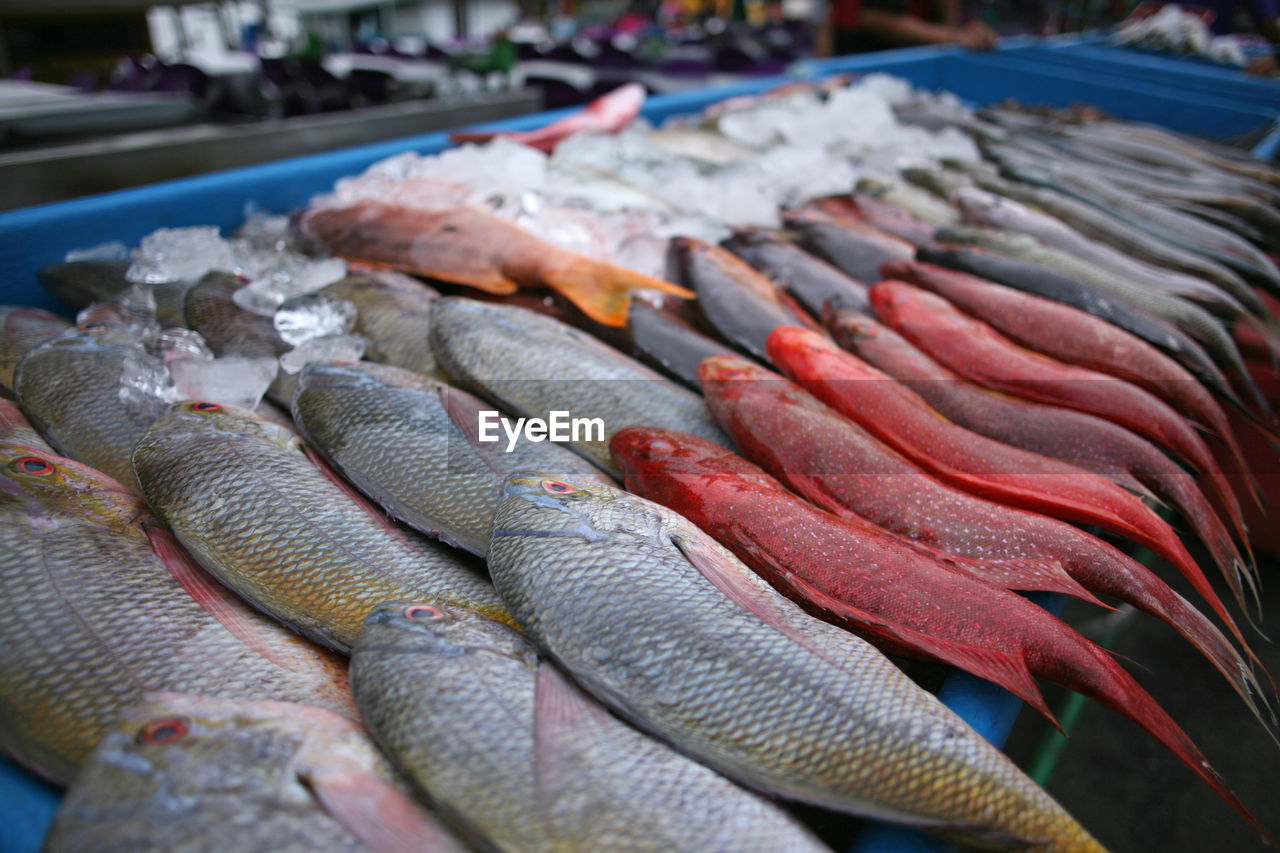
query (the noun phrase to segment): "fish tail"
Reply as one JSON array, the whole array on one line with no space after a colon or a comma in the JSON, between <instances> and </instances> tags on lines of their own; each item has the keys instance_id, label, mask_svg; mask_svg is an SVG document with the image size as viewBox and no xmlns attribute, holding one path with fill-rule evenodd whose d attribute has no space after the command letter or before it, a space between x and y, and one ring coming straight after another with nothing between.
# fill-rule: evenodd
<instances>
[{"instance_id":1,"label":"fish tail","mask_svg":"<svg viewBox=\"0 0 1280 853\"><path fill-rule=\"evenodd\" d=\"M785 593L822 618L837 624L883 647L889 653L923 657L949 664L1000 686L1029 704L1062 732L1062 727L1049 708L1033 677L1023 653L982 646L943 636L946 626L939 625L937 630L920 631L883 614L873 613L833 596L793 573L768 575L767 579Z\"/></svg>"},{"instance_id":2,"label":"fish tail","mask_svg":"<svg viewBox=\"0 0 1280 853\"><path fill-rule=\"evenodd\" d=\"M653 289L685 299L693 298L693 292L677 285L620 267L578 256L542 273L543 284L563 295L593 320L612 327L623 327L626 323L632 290Z\"/></svg>"},{"instance_id":3,"label":"fish tail","mask_svg":"<svg viewBox=\"0 0 1280 853\"><path fill-rule=\"evenodd\" d=\"M1261 834L1271 846L1277 847L1276 841L1232 791L1193 741L1156 701L1113 659L1100 649L1092 649L1092 665L1063 675L1062 681L1068 686L1127 716L1159 741L1194 772Z\"/></svg>"}]
</instances>

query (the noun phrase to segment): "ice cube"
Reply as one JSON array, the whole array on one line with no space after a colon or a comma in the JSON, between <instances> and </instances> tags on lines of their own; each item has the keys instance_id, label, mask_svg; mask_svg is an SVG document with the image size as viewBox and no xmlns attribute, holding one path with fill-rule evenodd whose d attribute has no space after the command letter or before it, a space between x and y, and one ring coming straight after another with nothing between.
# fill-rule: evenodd
<instances>
[{"instance_id":1,"label":"ice cube","mask_svg":"<svg viewBox=\"0 0 1280 853\"><path fill-rule=\"evenodd\" d=\"M338 258L316 260L288 252L248 252L243 255L245 273L252 282L232 293L232 300L246 310L262 316L273 316L276 310L288 299L316 291L344 277L347 273L346 262Z\"/></svg>"},{"instance_id":2,"label":"ice cube","mask_svg":"<svg viewBox=\"0 0 1280 853\"><path fill-rule=\"evenodd\" d=\"M276 330L285 342L296 347L313 338L350 332L354 326L358 311L355 305L347 300L321 293L314 293L288 299L274 314L273 320Z\"/></svg>"},{"instance_id":3,"label":"ice cube","mask_svg":"<svg viewBox=\"0 0 1280 853\"><path fill-rule=\"evenodd\" d=\"M176 360L183 359L212 360L214 355L201 334L193 330L182 328L171 328L161 331L155 344L152 348L152 352L162 358L167 365Z\"/></svg>"},{"instance_id":4,"label":"ice cube","mask_svg":"<svg viewBox=\"0 0 1280 853\"><path fill-rule=\"evenodd\" d=\"M65 261L69 262L91 260L111 261L116 260L128 260L131 256L131 251L128 245L120 241L110 241L87 248L70 250L65 257Z\"/></svg>"},{"instance_id":5,"label":"ice cube","mask_svg":"<svg viewBox=\"0 0 1280 853\"><path fill-rule=\"evenodd\" d=\"M251 409L256 407L277 375L278 367L276 360L272 358L225 357L216 359L181 358L170 362L169 368L180 399L204 400Z\"/></svg>"},{"instance_id":6,"label":"ice cube","mask_svg":"<svg viewBox=\"0 0 1280 853\"><path fill-rule=\"evenodd\" d=\"M216 226L198 226L188 228L160 229L144 237L126 276L131 281L151 284L183 280L196 280L210 270L236 272L237 260L231 244L220 236Z\"/></svg>"},{"instance_id":7,"label":"ice cube","mask_svg":"<svg viewBox=\"0 0 1280 853\"><path fill-rule=\"evenodd\" d=\"M131 416L150 419L158 418L169 404L183 398L177 390L163 361L140 348L136 352L124 358L119 383L119 398Z\"/></svg>"},{"instance_id":8,"label":"ice cube","mask_svg":"<svg viewBox=\"0 0 1280 853\"><path fill-rule=\"evenodd\" d=\"M363 357L367 342L362 336L346 334L314 338L279 357L279 366L284 372L291 375L299 373L305 365L313 361L357 361Z\"/></svg>"}]
</instances>

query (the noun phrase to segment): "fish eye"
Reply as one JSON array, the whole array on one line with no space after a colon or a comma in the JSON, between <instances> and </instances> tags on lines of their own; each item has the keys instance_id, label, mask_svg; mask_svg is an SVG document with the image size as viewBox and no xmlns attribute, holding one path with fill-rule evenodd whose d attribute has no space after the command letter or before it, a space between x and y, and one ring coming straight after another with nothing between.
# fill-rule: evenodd
<instances>
[{"instance_id":1,"label":"fish eye","mask_svg":"<svg viewBox=\"0 0 1280 853\"><path fill-rule=\"evenodd\" d=\"M747 378L747 374L746 371L734 368L724 370L722 376L727 379L740 379Z\"/></svg>"},{"instance_id":2,"label":"fish eye","mask_svg":"<svg viewBox=\"0 0 1280 853\"><path fill-rule=\"evenodd\" d=\"M411 619L418 621L438 621L447 617L444 611L437 607L429 605L411 605L403 611L405 617Z\"/></svg>"},{"instance_id":3,"label":"fish eye","mask_svg":"<svg viewBox=\"0 0 1280 853\"><path fill-rule=\"evenodd\" d=\"M45 460L34 456L27 456L19 459L14 463L17 469L23 472L40 476L50 475L54 469L52 465Z\"/></svg>"},{"instance_id":4,"label":"fish eye","mask_svg":"<svg viewBox=\"0 0 1280 853\"><path fill-rule=\"evenodd\" d=\"M648 444L647 448L650 453L665 454L675 451L675 447L669 440L659 438L651 440Z\"/></svg>"},{"instance_id":5,"label":"fish eye","mask_svg":"<svg viewBox=\"0 0 1280 853\"><path fill-rule=\"evenodd\" d=\"M212 402L201 401L191 404L190 409L196 412L214 412L222 409L222 405Z\"/></svg>"},{"instance_id":6,"label":"fish eye","mask_svg":"<svg viewBox=\"0 0 1280 853\"><path fill-rule=\"evenodd\" d=\"M568 494L578 491L574 487L561 481L549 480L544 480L541 485L544 490L553 494Z\"/></svg>"},{"instance_id":7,"label":"fish eye","mask_svg":"<svg viewBox=\"0 0 1280 853\"><path fill-rule=\"evenodd\" d=\"M189 730L189 724L184 718L176 717L155 720L145 725L138 734L138 742L145 745L165 745L177 741L187 734Z\"/></svg>"}]
</instances>

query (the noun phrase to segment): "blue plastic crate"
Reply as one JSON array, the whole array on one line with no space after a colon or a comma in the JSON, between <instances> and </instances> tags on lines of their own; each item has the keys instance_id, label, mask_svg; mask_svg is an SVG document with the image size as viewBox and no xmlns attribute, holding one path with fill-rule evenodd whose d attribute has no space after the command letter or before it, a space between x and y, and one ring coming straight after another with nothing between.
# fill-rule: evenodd
<instances>
[{"instance_id":1,"label":"blue plastic crate","mask_svg":"<svg viewBox=\"0 0 1280 853\"><path fill-rule=\"evenodd\" d=\"M115 240L133 244L157 228L213 224L228 232L241 224L248 209L285 214L305 204L312 195L329 190L338 178L360 172L377 160L406 151L434 154L449 145L446 133L433 133L19 210L0 214L0 302L61 309L37 284L34 274L39 267L61 260L69 250ZM818 77L843 71L892 73L922 88L948 90L977 105L1013 98L1029 103L1063 105L1082 101L1094 103L1120 117L1149 121L1203 136L1227 136L1268 127L1276 111L1225 95L1191 97L1177 86L1132 80L1067 64L1060 66L1025 55L1025 42L1014 42L1008 50L983 55L965 54L953 48L917 48L804 63L801 73ZM57 791L0 758L0 853L36 853L57 801ZM995 745L1003 745L1022 702L998 687L962 673L953 673L938 695ZM650 98L642 114L657 123L672 115L693 112L726 97L761 92L793 78L769 77L724 87ZM935 839L897 828L873 826L860 834L855 851L947 850L947 846ZM486 126L491 129L531 130L571 111L557 111L522 117ZM1060 596L1040 599L1055 610L1063 606Z\"/></svg>"}]
</instances>

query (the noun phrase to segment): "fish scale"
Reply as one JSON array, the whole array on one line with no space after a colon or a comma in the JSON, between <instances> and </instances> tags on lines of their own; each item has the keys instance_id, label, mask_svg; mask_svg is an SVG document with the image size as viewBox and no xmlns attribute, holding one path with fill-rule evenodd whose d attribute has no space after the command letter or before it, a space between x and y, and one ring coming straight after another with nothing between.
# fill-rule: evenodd
<instances>
[{"instance_id":1,"label":"fish scale","mask_svg":"<svg viewBox=\"0 0 1280 853\"><path fill-rule=\"evenodd\" d=\"M505 474L520 469L558 470L567 476L610 482L606 476L576 454L553 443L518 442L510 453L501 444L480 445L474 437L479 412L486 405L467 393L425 376L383 365L314 363L303 370L294 404L295 419L307 437L345 477L396 517L417 529L481 556L487 551L490 524Z\"/></svg>"},{"instance_id":2,"label":"fish scale","mask_svg":"<svg viewBox=\"0 0 1280 853\"><path fill-rule=\"evenodd\" d=\"M461 853L465 848L421 805L412 801L405 785L359 724L316 708L294 703L217 699L173 693L148 693L115 721L60 806L43 847L47 853L234 849L241 852L322 851L329 853L391 853L411 849L443 853Z\"/></svg>"},{"instance_id":3,"label":"fish scale","mask_svg":"<svg viewBox=\"0 0 1280 853\"><path fill-rule=\"evenodd\" d=\"M353 683L360 705L382 742L433 799L454 812L503 850L659 851L826 850L799 824L780 809L622 723L567 682L549 663L539 661L533 644L513 630L482 617L441 608L415 619L408 614L419 605L398 603L379 606L367 621L353 653Z\"/></svg>"},{"instance_id":4,"label":"fish scale","mask_svg":"<svg viewBox=\"0 0 1280 853\"><path fill-rule=\"evenodd\" d=\"M189 402L176 404L139 442L133 459L147 499L202 565L250 601L310 637L344 652L350 647L368 610L387 599L422 598L474 608L501 620L509 618L487 580L448 548L426 539L409 540L406 532L394 533L306 458L295 439L278 426L231 407L200 413Z\"/></svg>"},{"instance_id":5,"label":"fish scale","mask_svg":"<svg viewBox=\"0 0 1280 853\"><path fill-rule=\"evenodd\" d=\"M57 457L8 443L0 445L0 508L0 582L6 594L0 602L0 640L7 652L0 659L0 747L50 778L65 783L122 706L147 689L180 690L226 696L287 699L308 702L354 717L340 661L299 637L232 600L233 618L243 622L275 663L237 638L178 583L157 554L141 525L157 523L123 487L103 475ZM12 467L16 459L35 455L50 462L66 482L25 484Z\"/></svg>"},{"instance_id":6,"label":"fish scale","mask_svg":"<svg viewBox=\"0 0 1280 853\"><path fill-rule=\"evenodd\" d=\"M531 639L590 692L642 727L742 783L777 795L861 814L952 830L962 825L977 833L1044 843L1047 850L1098 850L1098 845L1011 762L865 642L805 615L684 519L651 503L616 490L570 483L571 494L551 495L540 478L512 476L496 517L488 562L498 588ZM751 604L755 613L734 601L703 575L711 562ZM698 569L685 556L691 552L701 555Z\"/></svg>"},{"instance_id":7,"label":"fish scale","mask_svg":"<svg viewBox=\"0 0 1280 853\"><path fill-rule=\"evenodd\" d=\"M121 378L127 363L148 361L159 364L129 332L120 329L72 329L30 350L17 365L15 381L16 399L30 421L56 450L137 489L129 458L133 446L153 420L165 411L165 401L138 393L129 404L121 400Z\"/></svg>"},{"instance_id":8,"label":"fish scale","mask_svg":"<svg viewBox=\"0 0 1280 853\"><path fill-rule=\"evenodd\" d=\"M603 440L570 443L573 449L610 473L617 474L608 450L608 438L620 428L638 423L682 429L724 445L728 440L709 416L700 397L598 340L563 323L522 308L486 303L455 297L438 299L433 311L431 341L441 364L459 384L496 402L517 416L547 418L550 410L568 411L571 417L599 417L604 421Z\"/></svg>"}]
</instances>

